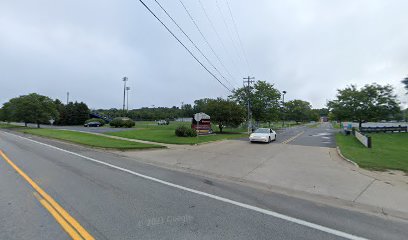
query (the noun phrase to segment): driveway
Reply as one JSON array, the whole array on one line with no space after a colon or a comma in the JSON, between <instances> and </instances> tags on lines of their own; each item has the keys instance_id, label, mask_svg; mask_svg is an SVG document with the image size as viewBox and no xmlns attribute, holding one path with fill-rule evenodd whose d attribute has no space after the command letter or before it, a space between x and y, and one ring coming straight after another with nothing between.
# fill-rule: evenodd
<instances>
[{"instance_id":1,"label":"driveway","mask_svg":"<svg viewBox=\"0 0 408 240\"><path fill-rule=\"evenodd\" d=\"M401 211L408 215L408 178L403 176L397 179L389 178L382 173L374 173L357 168L339 157L335 148L334 135L335 131L327 124L323 124L318 128L300 127L296 129L291 129L284 134L280 134L279 141L268 144L252 144L247 141L237 140L232 140L196 146L186 146L179 148L139 152L134 151L117 153L136 160L183 170L203 175L208 175L261 186L271 189L275 188L292 190L304 193L344 200L354 203L365 204L383 209Z\"/></svg>"}]
</instances>

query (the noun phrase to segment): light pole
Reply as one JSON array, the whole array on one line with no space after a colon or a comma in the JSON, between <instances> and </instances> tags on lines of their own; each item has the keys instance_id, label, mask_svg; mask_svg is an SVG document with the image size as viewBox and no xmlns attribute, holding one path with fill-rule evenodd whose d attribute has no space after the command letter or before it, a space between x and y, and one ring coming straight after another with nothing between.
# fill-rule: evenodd
<instances>
[{"instance_id":1,"label":"light pole","mask_svg":"<svg viewBox=\"0 0 408 240\"><path fill-rule=\"evenodd\" d=\"M285 102L285 98L284 98L286 93L287 93L286 91L282 91L283 95L282 93L283 100L282 98L282 127L284 127L285 121L285 110L284 112L285 105L284 107Z\"/></svg>"},{"instance_id":2,"label":"light pole","mask_svg":"<svg viewBox=\"0 0 408 240\"><path fill-rule=\"evenodd\" d=\"M123 96L123 116L125 116L125 108L126 92L126 83L128 80L128 78L127 77L123 77L122 79L124 83Z\"/></svg>"},{"instance_id":3,"label":"light pole","mask_svg":"<svg viewBox=\"0 0 408 240\"><path fill-rule=\"evenodd\" d=\"M126 87L126 94L127 98L126 102L127 101L126 107L127 113L129 108L128 102L129 103L128 99L129 101L129 93L130 87Z\"/></svg>"}]
</instances>

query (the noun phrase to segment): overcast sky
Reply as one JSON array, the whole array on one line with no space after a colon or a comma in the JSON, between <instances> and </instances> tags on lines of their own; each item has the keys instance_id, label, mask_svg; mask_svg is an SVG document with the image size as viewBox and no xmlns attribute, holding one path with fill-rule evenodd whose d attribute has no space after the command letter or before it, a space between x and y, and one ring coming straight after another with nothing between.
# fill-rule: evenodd
<instances>
[{"instance_id":1,"label":"overcast sky","mask_svg":"<svg viewBox=\"0 0 408 240\"><path fill-rule=\"evenodd\" d=\"M230 93L199 65L188 53L144 7L138 0L88 0L84 1L18 0L1 0L0 8L0 103L19 95L35 92L66 101L66 92L70 91L70 100L84 101L92 108L121 108L123 95L122 77L128 76L130 89L129 108L137 108L145 106L180 106L181 102L191 103L196 99L207 97L226 97ZM287 91L286 99L302 99L311 102L314 107L323 107L327 100L334 97L337 89L354 83L360 86L374 82L393 85L403 101L408 101L408 96L404 94L401 79L408 75L408 0L255 0L228 0L242 43L242 49L225 0L201 0L217 32L218 36L207 19L198 0L182 0L218 57L214 55L189 18L179 0L157 0L174 18L213 64L229 82L223 83L230 88L242 86L242 78L249 75L274 84L278 89ZM221 81L225 81L194 48L157 5L154 0L144 0L152 9Z\"/></svg>"}]
</instances>

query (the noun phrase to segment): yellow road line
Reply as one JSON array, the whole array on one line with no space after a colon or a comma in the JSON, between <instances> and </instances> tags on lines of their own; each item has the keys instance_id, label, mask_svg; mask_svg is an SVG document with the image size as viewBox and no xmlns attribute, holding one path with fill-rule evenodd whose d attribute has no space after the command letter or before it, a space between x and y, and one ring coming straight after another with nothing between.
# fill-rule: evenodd
<instances>
[{"instance_id":1,"label":"yellow road line","mask_svg":"<svg viewBox=\"0 0 408 240\"><path fill-rule=\"evenodd\" d=\"M286 144L294 140L304 133L304 131L301 132L294 136L282 142L282 144Z\"/></svg>"},{"instance_id":2,"label":"yellow road line","mask_svg":"<svg viewBox=\"0 0 408 240\"><path fill-rule=\"evenodd\" d=\"M43 206L46 210L47 209L50 213L61 226L68 234L72 239L77 240L84 240L61 215L44 199L36 192L33 193L37 199Z\"/></svg>"},{"instance_id":3,"label":"yellow road line","mask_svg":"<svg viewBox=\"0 0 408 240\"><path fill-rule=\"evenodd\" d=\"M66 220L66 222L70 224L82 237L78 239L93 240L95 239L70 215L67 211L66 211L50 196L40 187L26 174L6 156L3 151L0 150L0 154L7 163L11 166L29 183L48 204L49 205L46 205L51 207Z\"/></svg>"}]
</instances>

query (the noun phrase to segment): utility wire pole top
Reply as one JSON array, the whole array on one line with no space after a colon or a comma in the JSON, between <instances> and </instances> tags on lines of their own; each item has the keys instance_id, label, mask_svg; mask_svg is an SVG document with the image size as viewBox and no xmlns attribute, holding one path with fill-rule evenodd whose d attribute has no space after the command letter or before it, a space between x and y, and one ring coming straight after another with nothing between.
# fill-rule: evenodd
<instances>
[{"instance_id":1,"label":"utility wire pole top","mask_svg":"<svg viewBox=\"0 0 408 240\"><path fill-rule=\"evenodd\" d=\"M251 132L252 122L250 110L250 85L255 82L255 77L251 77L250 76L243 78L244 80L244 88L246 83L247 85L247 119L248 131L248 135Z\"/></svg>"}]
</instances>

